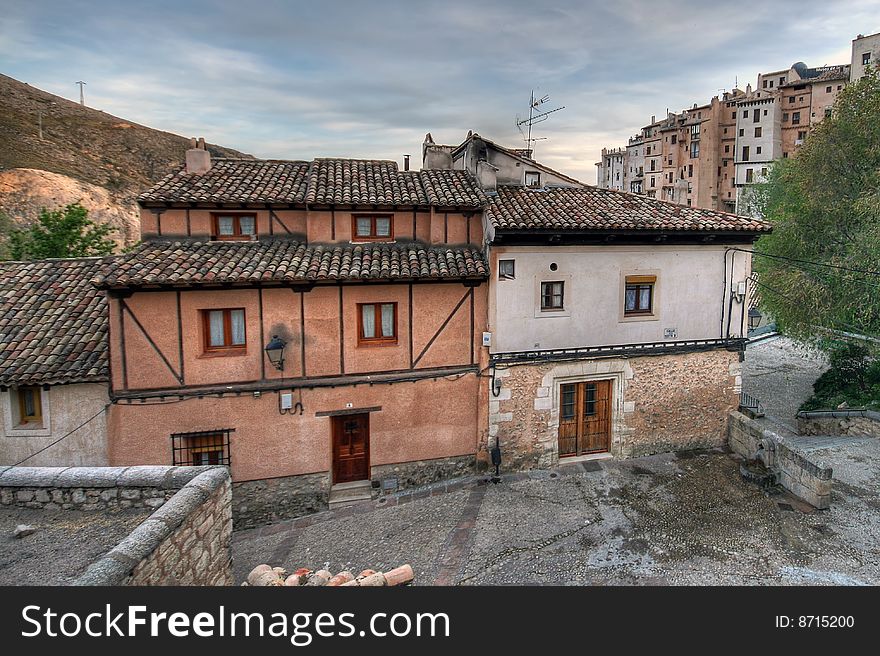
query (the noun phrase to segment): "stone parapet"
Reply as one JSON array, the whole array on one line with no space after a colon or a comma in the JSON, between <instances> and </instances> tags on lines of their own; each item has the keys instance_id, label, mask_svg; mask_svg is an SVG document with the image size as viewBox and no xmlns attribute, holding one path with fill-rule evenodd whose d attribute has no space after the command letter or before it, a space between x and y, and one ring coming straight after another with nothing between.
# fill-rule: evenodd
<instances>
[{"instance_id":1,"label":"stone parapet","mask_svg":"<svg viewBox=\"0 0 880 656\"><path fill-rule=\"evenodd\" d=\"M797 416L798 432L803 435L865 436L880 437L880 412L865 410L836 410L832 411L819 411L799 412Z\"/></svg>"},{"instance_id":2,"label":"stone parapet","mask_svg":"<svg viewBox=\"0 0 880 656\"><path fill-rule=\"evenodd\" d=\"M109 552L96 561L75 581L73 585L232 585L230 545L232 527L231 506L231 479L227 467L134 466L130 467L96 467L42 468L16 467L0 468L0 505L23 507L51 511L75 510L95 513L122 508L155 508L154 512Z\"/></svg>"}]
</instances>

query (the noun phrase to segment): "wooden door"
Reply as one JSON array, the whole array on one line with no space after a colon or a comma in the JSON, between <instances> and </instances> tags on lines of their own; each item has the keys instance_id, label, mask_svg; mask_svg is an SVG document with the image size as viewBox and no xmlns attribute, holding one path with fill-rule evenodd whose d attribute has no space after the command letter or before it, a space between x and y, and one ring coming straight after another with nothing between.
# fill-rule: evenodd
<instances>
[{"instance_id":1,"label":"wooden door","mask_svg":"<svg viewBox=\"0 0 880 656\"><path fill-rule=\"evenodd\" d=\"M333 484L369 479L369 415L365 413L333 417Z\"/></svg>"},{"instance_id":2,"label":"wooden door","mask_svg":"<svg viewBox=\"0 0 880 656\"><path fill-rule=\"evenodd\" d=\"M565 384L560 386L560 419L558 437L559 457L575 456L609 451L611 434L611 380L596 381Z\"/></svg>"}]
</instances>

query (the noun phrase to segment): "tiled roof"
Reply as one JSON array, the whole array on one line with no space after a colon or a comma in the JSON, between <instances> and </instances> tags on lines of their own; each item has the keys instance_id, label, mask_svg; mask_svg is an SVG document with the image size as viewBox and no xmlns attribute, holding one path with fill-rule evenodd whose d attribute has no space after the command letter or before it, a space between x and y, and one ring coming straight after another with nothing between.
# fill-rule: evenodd
<instances>
[{"instance_id":1,"label":"tiled roof","mask_svg":"<svg viewBox=\"0 0 880 656\"><path fill-rule=\"evenodd\" d=\"M141 203L183 202L188 203L258 203L360 205L433 205L478 208L485 204L486 199L475 179L466 172L453 170L400 172L394 161L351 159L317 159L311 162L295 161L237 159L214 159L210 170L202 174L187 174L184 169L168 176L138 198Z\"/></svg>"},{"instance_id":2,"label":"tiled roof","mask_svg":"<svg viewBox=\"0 0 880 656\"><path fill-rule=\"evenodd\" d=\"M90 282L99 269L113 258L82 258L65 260L60 259L25 262L9 262L0 264L0 385L31 385L104 381L108 380L107 361L107 309L104 293L96 289Z\"/></svg>"},{"instance_id":3,"label":"tiled roof","mask_svg":"<svg viewBox=\"0 0 880 656\"><path fill-rule=\"evenodd\" d=\"M140 202L175 202L220 203L229 202L302 203L305 198L309 163L300 161L237 159L213 158L211 170L201 174L187 174L184 169L169 175L139 197Z\"/></svg>"},{"instance_id":4,"label":"tiled roof","mask_svg":"<svg viewBox=\"0 0 880 656\"><path fill-rule=\"evenodd\" d=\"M256 242L239 242L155 241L142 244L134 251L120 257L104 266L92 282L102 288L117 288L151 286L206 286L223 284L288 283L300 282L388 280L482 279L488 277L488 266L479 247L428 246L415 243L309 244L287 239L275 239Z\"/></svg>"},{"instance_id":5,"label":"tiled roof","mask_svg":"<svg viewBox=\"0 0 880 656\"><path fill-rule=\"evenodd\" d=\"M771 226L765 221L716 211L679 205L646 197L598 187L533 189L502 185L485 212L496 229L515 231L541 230L580 231L629 231L633 230L660 231L730 231L767 232Z\"/></svg>"}]
</instances>

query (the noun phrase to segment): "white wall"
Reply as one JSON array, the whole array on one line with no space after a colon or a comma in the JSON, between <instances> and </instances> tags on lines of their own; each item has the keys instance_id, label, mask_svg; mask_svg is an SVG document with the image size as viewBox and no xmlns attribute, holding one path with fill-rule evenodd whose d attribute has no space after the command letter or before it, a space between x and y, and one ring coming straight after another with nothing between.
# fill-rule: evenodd
<instances>
[{"instance_id":1,"label":"white wall","mask_svg":"<svg viewBox=\"0 0 880 656\"><path fill-rule=\"evenodd\" d=\"M42 392L43 427L21 427L16 425L14 404L17 398L12 390L0 393L0 410L2 417L0 424L0 465L12 465L44 448L68 433L97 413L109 402L106 383L53 386ZM25 462L24 466L104 466L108 465L106 414L102 413L87 424L45 451Z\"/></svg>"},{"instance_id":2,"label":"white wall","mask_svg":"<svg viewBox=\"0 0 880 656\"><path fill-rule=\"evenodd\" d=\"M852 53L850 77L850 81L856 81L865 75L865 67L862 63L864 53L870 53L870 58L869 65L876 67L880 64L880 33L878 33L853 40L852 47Z\"/></svg>"},{"instance_id":3,"label":"white wall","mask_svg":"<svg viewBox=\"0 0 880 656\"><path fill-rule=\"evenodd\" d=\"M697 339L716 339L722 337L721 324L725 253L725 245L706 246L562 246L556 247L492 246L493 267L490 298L490 329L493 334L491 352L496 353ZM634 274L657 275L654 316L645 318L623 317L624 276ZM540 312L539 281L565 281L565 307L563 312ZM723 304L726 315L728 306L731 260L734 266L733 281L745 281L750 273L750 254L732 251L727 256L728 282ZM498 259L515 259L516 277L512 280L497 280ZM729 336L740 336L743 303L734 302ZM676 329L676 338L664 338L664 330ZM552 262L558 266L556 272L549 270ZM724 337L728 327L725 318Z\"/></svg>"}]
</instances>

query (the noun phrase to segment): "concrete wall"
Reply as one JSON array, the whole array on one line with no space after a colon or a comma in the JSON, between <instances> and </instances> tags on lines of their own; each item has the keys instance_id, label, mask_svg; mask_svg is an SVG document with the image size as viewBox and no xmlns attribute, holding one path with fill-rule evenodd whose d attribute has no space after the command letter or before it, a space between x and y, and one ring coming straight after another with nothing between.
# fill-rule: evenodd
<instances>
[{"instance_id":1,"label":"concrete wall","mask_svg":"<svg viewBox=\"0 0 880 656\"><path fill-rule=\"evenodd\" d=\"M502 382L498 396L488 393L490 443L498 442L502 449L505 470L554 466L558 461L558 437L561 385L578 381L612 380L611 455L618 457L634 457L653 453L721 445L726 438L727 415L737 404L741 383L741 366L738 353L721 350L673 355L584 360L567 362L497 366L493 375Z\"/></svg>"},{"instance_id":2,"label":"concrete wall","mask_svg":"<svg viewBox=\"0 0 880 656\"><path fill-rule=\"evenodd\" d=\"M880 437L880 413L872 411L823 411L799 412L797 418L798 432L803 435L860 436L867 436Z\"/></svg>"},{"instance_id":3,"label":"concrete wall","mask_svg":"<svg viewBox=\"0 0 880 656\"><path fill-rule=\"evenodd\" d=\"M770 453L766 453L762 459L770 470L777 474L777 482L795 495L819 509L827 509L830 505L833 473L831 468L811 461L806 455L791 448L785 442L785 438L775 431L766 420L753 419L737 411L731 411L730 416L728 438L728 443L732 450L747 461L754 460L759 447L762 443L771 447Z\"/></svg>"},{"instance_id":4,"label":"concrete wall","mask_svg":"<svg viewBox=\"0 0 880 656\"><path fill-rule=\"evenodd\" d=\"M525 184L525 177L527 172L540 172L540 185L544 184L567 186L574 186L571 181L557 175L539 164L516 157L495 148L481 139L475 139L468 142L467 146L454 157L453 168L459 170L467 170L475 174L477 173L477 163L482 157L496 168L497 184L521 185Z\"/></svg>"},{"instance_id":5,"label":"concrete wall","mask_svg":"<svg viewBox=\"0 0 880 656\"><path fill-rule=\"evenodd\" d=\"M232 585L230 545L232 525L231 512L231 485L228 471L222 467L48 468L13 467L0 469L0 504L52 510L71 509L99 513L110 508L137 507L158 508L144 522L105 555L90 566L73 585Z\"/></svg>"},{"instance_id":6,"label":"concrete wall","mask_svg":"<svg viewBox=\"0 0 880 656\"><path fill-rule=\"evenodd\" d=\"M727 318L721 326L722 311L727 315L729 303L722 300L725 272L724 245L707 246L615 246L527 247L501 246L492 248L493 293L489 300L490 329L493 333L491 352L497 353L667 341L674 339L716 339L727 335ZM623 316L625 275L656 274L655 313L635 318ZM539 296L541 281L563 281L565 285L565 309L560 312L541 312ZM734 265L733 281L744 281L750 273L750 255L733 251L727 257L727 266ZM515 259L516 278L512 280L497 280L498 259ZM729 337L741 335L743 304L734 301ZM675 329L675 338L664 337L666 329ZM557 264L557 271L550 271L551 264ZM728 270L728 288L731 280Z\"/></svg>"},{"instance_id":7,"label":"concrete wall","mask_svg":"<svg viewBox=\"0 0 880 656\"><path fill-rule=\"evenodd\" d=\"M45 448L96 415L96 417L64 439L25 462L26 466L102 466L108 464L106 415L98 414L109 402L107 383L83 383L53 386L41 392L43 419L42 426L21 426L15 421L17 398L14 388L0 394L0 410L2 417L0 424L0 465L12 465Z\"/></svg>"}]
</instances>

